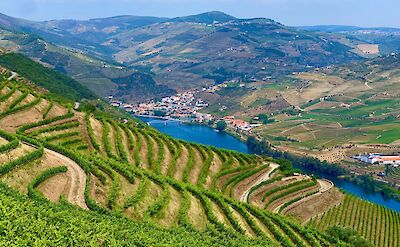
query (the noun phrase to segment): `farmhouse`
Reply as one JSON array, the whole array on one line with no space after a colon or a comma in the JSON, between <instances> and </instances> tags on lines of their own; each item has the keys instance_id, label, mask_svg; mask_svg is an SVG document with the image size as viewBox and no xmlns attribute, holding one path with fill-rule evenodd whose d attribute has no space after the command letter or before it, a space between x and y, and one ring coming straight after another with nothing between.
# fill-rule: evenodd
<instances>
[{"instance_id":1,"label":"farmhouse","mask_svg":"<svg viewBox=\"0 0 400 247\"><path fill-rule=\"evenodd\" d=\"M390 155L372 154L369 154L365 155L361 155L352 157L354 158L365 163L372 164L392 165L392 166L396 167L400 166L400 156L398 155Z\"/></svg>"}]
</instances>

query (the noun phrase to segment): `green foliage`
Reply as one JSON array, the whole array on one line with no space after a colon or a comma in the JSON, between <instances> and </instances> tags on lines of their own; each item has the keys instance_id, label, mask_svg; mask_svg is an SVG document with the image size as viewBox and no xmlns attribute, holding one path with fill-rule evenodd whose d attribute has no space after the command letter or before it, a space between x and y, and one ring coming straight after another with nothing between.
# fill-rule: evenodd
<instances>
[{"instance_id":1,"label":"green foliage","mask_svg":"<svg viewBox=\"0 0 400 247\"><path fill-rule=\"evenodd\" d=\"M275 119L269 117L268 115L264 114L259 114L258 116L260 120L263 124L266 124L275 122Z\"/></svg>"},{"instance_id":2,"label":"green foliage","mask_svg":"<svg viewBox=\"0 0 400 247\"><path fill-rule=\"evenodd\" d=\"M63 115L48 119L43 120L38 122L34 122L29 124L24 125L17 130L17 133L23 134L26 130L33 128L49 124L53 122L54 122L65 119L70 118L74 116L73 113L70 112L64 115Z\"/></svg>"},{"instance_id":3,"label":"green foliage","mask_svg":"<svg viewBox=\"0 0 400 247\"><path fill-rule=\"evenodd\" d=\"M150 182L149 181L146 177L142 177L142 178L140 181L139 187L138 188L134 194L130 197L127 200L123 206L123 209L126 209L133 206L138 203L138 202L144 198L146 190L148 187Z\"/></svg>"},{"instance_id":4,"label":"green foliage","mask_svg":"<svg viewBox=\"0 0 400 247\"><path fill-rule=\"evenodd\" d=\"M0 131L0 137L1 137L8 141L9 142L5 144L0 146L0 153L5 153L9 151L10 150L14 149L19 146L19 141L16 137L1 130Z\"/></svg>"},{"instance_id":5,"label":"green foliage","mask_svg":"<svg viewBox=\"0 0 400 247\"><path fill-rule=\"evenodd\" d=\"M80 138L75 138L77 139L70 139L62 142L61 141L59 145L64 146L64 147L67 146L72 146L78 144L82 144L83 142L84 141Z\"/></svg>"},{"instance_id":6,"label":"green foliage","mask_svg":"<svg viewBox=\"0 0 400 247\"><path fill-rule=\"evenodd\" d=\"M279 165L279 169L282 171L289 171L294 168L293 167L292 163L288 160L284 159L280 159L276 161Z\"/></svg>"},{"instance_id":7,"label":"green foliage","mask_svg":"<svg viewBox=\"0 0 400 247\"><path fill-rule=\"evenodd\" d=\"M227 126L226 122L224 121L218 121L216 124L216 129L219 131L224 131Z\"/></svg>"},{"instance_id":8,"label":"green foliage","mask_svg":"<svg viewBox=\"0 0 400 247\"><path fill-rule=\"evenodd\" d=\"M183 177L182 180L183 182L187 182L189 179L189 175L192 170L194 165L194 152L193 148L189 143L187 146L186 144L187 151L188 149L189 157L187 163L185 166L183 173Z\"/></svg>"},{"instance_id":9,"label":"green foliage","mask_svg":"<svg viewBox=\"0 0 400 247\"><path fill-rule=\"evenodd\" d=\"M282 176L277 176L277 177L266 180L261 183L257 185L252 187L250 190L247 198L246 201L248 201L251 194L256 190L269 184L273 183L277 181L279 181L284 177Z\"/></svg>"},{"instance_id":10,"label":"green foliage","mask_svg":"<svg viewBox=\"0 0 400 247\"><path fill-rule=\"evenodd\" d=\"M170 199L170 187L165 183L160 183L162 190L161 194L156 202L147 209L145 213L145 217L161 217L162 215L162 209L164 209L167 205Z\"/></svg>"},{"instance_id":11,"label":"green foliage","mask_svg":"<svg viewBox=\"0 0 400 247\"><path fill-rule=\"evenodd\" d=\"M181 142L175 140L171 140L172 143L174 143L176 148L173 150L176 150L168 167L167 174L170 177L174 177L172 176L176 173L175 172L177 161L181 155L182 151L182 146Z\"/></svg>"},{"instance_id":12,"label":"green foliage","mask_svg":"<svg viewBox=\"0 0 400 247\"><path fill-rule=\"evenodd\" d=\"M16 89L17 88L13 87L5 94L0 96L0 102L4 102L5 101L9 98L15 93Z\"/></svg>"},{"instance_id":13,"label":"green foliage","mask_svg":"<svg viewBox=\"0 0 400 247\"><path fill-rule=\"evenodd\" d=\"M58 131L63 130L79 127L80 123L77 121L70 121L72 122L67 122L62 124L51 126L39 129L31 132L30 135L35 136L36 136L43 133Z\"/></svg>"},{"instance_id":14,"label":"green foliage","mask_svg":"<svg viewBox=\"0 0 400 247\"><path fill-rule=\"evenodd\" d=\"M299 185L295 187L289 189L271 197L268 201L265 206L265 208L271 204L273 202L278 199L295 192L300 191L307 188L314 186L318 183L314 180L307 183Z\"/></svg>"},{"instance_id":15,"label":"green foliage","mask_svg":"<svg viewBox=\"0 0 400 247\"><path fill-rule=\"evenodd\" d=\"M30 92L24 92L19 96L12 102L11 103L8 107L8 109L12 109L18 104L26 98L29 93Z\"/></svg>"},{"instance_id":16,"label":"green foliage","mask_svg":"<svg viewBox=\"0 0 400 247\"><path fill-rule=\"evenodd\" d=\"M206 153L207 153L205 162L204 163L200 171L199 178L197 184L197 185L202 187L205 183L209 172L209 169L213 162L214 158L214 153L210 148L206 148Z\"/></svg>"},{"instance_id":17,"label":"green foliage","mask_svg":"<svg viewBox=\"0 0 400 247\"><path fill-rule=\"evenodd\" d=\"M109 121L114 131L115 143L115 145L119 154L120 160L123 162L128 162L128 156L125 150L124 144L123 143L121 130L117 124L113 121Z\"/></svg>"},{"instance_id":18,"label":"green foliage","mask_svg":"<svg viewBox=\"0 0 400 247\"><path fill-rule=\"evenodd\" d=\"M116 215L103 214L93 211L81 210L65 204L57 205L45 202L36 202L23 197L4 185L0 183L0 198L2 210L0 220L0 242L5 245L14 246L40 246L44 244L52 246L62 245L66 246L70 245L81 246L113 246L136 245L155 246L175 244L180 244L190 246L243 246L247 245L258 246L265 246L265 242L259 240L236 236L235 238L231 238L222 233L217 234L206 231L201 233L187 230L179 227L169 230L162 229L147 223L136 223Z\"/></svg>"},{"instance_id":19,"label":"green foliage","mask_svg":"<svg viewBox=\"0 0 400 247\"><path fill-rule=\"evenodd\" d=\"M8 53L0 56L0 64L16 72L27 79L35 82L38 86L43 87L47 89L51 92L53 97L60 98L65 98L73 100L78 100L82 98L95 99L96 97L91 91L76 81L67 76L53 70L33 61L26 57L20 54Z\"/></svg>"},{"instance_id":20,"label":"green foliage","mask_svg":"<svg viewBox=\"0 0 400 247\"><path fill-rule=\"evenodd\" d=\"M4 165L0 166L0 176L1 176L19 167L27 164L30 162L42 157L44 149L41 145L39 148L32 152L26 155L20 157L7 163Z\"/></svg>"},{"instance_id":21,"label":"green foliage","mask_svg":"<svg viewBox=\"0 0 400 247\"><path fill-rule=\"evenodd\" d=\"M86 126L90 141L95 150L100 151L100 146L97 141L95 136L93 128L90 121L90 115L91 114L87 113L85 115L85 122Z\"/></svg>"},{"instance_id":22,"label":"green foliage","mask_svg":"<svg viewBox=\"0 0 400 247\"><path fill-rule=\"evenodd\" d=\"M348 246L357 247L372 247L373 245L363 238L354 230L350 228L346 228L339 226L332 226L325 232L329 235L339 239L350 245Z\"/></svg>"},{"instance_id":23,"label":"green foliage","mask_svg":"<svg viewBox=\"0 0 400 247\"><path fill-rule=\"evenodd\" d=\"M35 100L27 104L25 104L21 106L17 107L13 106L13 108L10 108L0 114L0 118L4 117L13 113L18 112L23 110L28 109L35 105L39 103L41 99L40 97L36 97Z\"/></svg>"},{"instance_id":24,"label":"green foliage","mask_svg":"<svg viewBox=\"0 0 400 247\"><path fill-rule=\"evenodd\" d=\"M105 119L101 119L102 125L102 141L104 145L106 153L109 158L113 158L117 160L118 159L113 153L110 141L110 136L109 138L110 131L111 131L108 123Z\"/></svg>"},{"instance_id":25,"label":"green foliage","mask_svg":"<svg viewBox=\"0 0 400 247\"><path fill-rule=\"evenodd\" d=\"M232 196L232 190L238 183L251 176L269 167L268 163L267 165L263 165L254 169L251 169L242 173L232 177L233 178L228 179L228 181L224 183L222 191L225 191L226 187L230 184L231 188L229 192L230 196Z\"/></svg>"}]
</instances>

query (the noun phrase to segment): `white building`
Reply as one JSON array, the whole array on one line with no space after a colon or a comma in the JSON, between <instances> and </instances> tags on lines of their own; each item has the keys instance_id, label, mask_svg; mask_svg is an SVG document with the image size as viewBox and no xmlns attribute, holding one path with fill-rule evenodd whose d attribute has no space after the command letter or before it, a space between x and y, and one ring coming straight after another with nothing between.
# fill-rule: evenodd
<instances>
[{"instance_id":1,"label":"white building","mask_svg":"<svg viewBox=\"0 0 400 247\"><path fill-rule=\"evenodd\" d=\"M392 166L396 167L400 166L400 156L398 155L389 155L373 154L370 154L366 155L362 155L352 157L354 158L361 161L365 163L372 164L392 165Z\"/></svg>"}]
</instances>

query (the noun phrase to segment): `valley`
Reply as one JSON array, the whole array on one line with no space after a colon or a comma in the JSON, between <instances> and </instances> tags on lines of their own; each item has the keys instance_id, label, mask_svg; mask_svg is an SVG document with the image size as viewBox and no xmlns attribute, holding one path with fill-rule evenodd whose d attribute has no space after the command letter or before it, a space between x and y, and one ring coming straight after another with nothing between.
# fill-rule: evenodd
<instances>
[{"instance_id":1,"label":"valley","mask_svg":"<svg viewBox=\"0 0 400 247\"><path fill-rule=\"evenodd\" d=\"M165 246L169 245L198 246L281 246L289 247L372 246L399 246L400 220L399 208L400 168L400 133L397 127L400 122L400 65L399 28L364 28L353 26L308 26L292 27L268 18L239 18L217 10L183 17L120 16L82 20L31 21L0 14L0 245L37 246Z\"/></svg>"},{"instance_id":2,"label":"valley","mask_svg":"<svg viewBox=\"0 0 400 247\"><path fill-rule=\"evenodd\" d=\"M32 90L20 75L8 80L12 72L3 69L1 106L2 110L0 124L2 138L0 176L2 187L1 195L6 198L9 190L25 195L47 207L53 204L54 210L73 210L77 207L97 212L98 215L114 215L115 219L123 221L120 215L134 221L166 228L174 227L207 234L211 230L210 236L225 234L239 239L285 246L311 246L328 245L333 241L341 244L339 239L329 237L295 221L292 217L301 217L301 223L314 218L331 208L340 207L345 201L342 193L322 180L295 173L280 160L201 145L171 138L131 118L121 119L109 114L77 111ZM307 214L295 216L296 209L309 205L309 200L321 206ZM16 123L7 120L17 116L23 121ZM380 216L392 217L389 212ZM330 200L325 199L328 192Z\"/></svg>"}]
</instances>

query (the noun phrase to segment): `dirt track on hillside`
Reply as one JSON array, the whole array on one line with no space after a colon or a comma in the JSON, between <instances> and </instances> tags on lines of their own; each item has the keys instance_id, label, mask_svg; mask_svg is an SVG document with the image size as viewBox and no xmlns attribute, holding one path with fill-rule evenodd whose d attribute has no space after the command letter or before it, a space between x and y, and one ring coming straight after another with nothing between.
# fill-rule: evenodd
<instances>
[{"instance_id":1,"label":"dirt track on hillside","mask_svg":"<svg viewBox=\"0 0 400 247\"><path fill-rule=\"evenodd\" d=\"M65 188L65 196L67 200L71 203L76 205L87 210L87 206L85 202L84 193L86 181L86 175L83 169L75 162L63 155L58 153L51 150L46 149L45 152L49 155L50 159L54 159L55 162L59 162L60 167L62 165L67 166L68 170L66 174L68 178L68 181Z\"/></svg>"}]
</instances>

